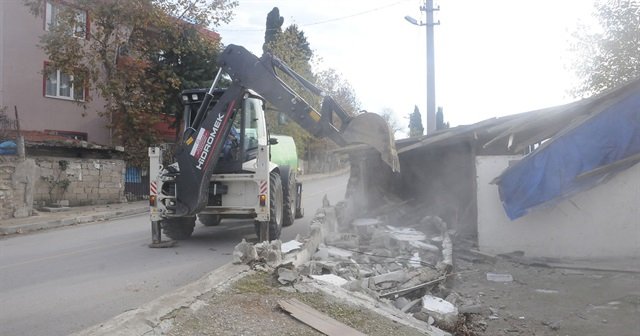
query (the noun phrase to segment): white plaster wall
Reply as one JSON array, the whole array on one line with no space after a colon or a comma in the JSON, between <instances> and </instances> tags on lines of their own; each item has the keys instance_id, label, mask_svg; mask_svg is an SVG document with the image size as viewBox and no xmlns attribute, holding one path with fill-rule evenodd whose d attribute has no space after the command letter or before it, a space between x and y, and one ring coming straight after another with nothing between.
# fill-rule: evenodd
<instances>
[{"instance_id":1,"label":"white plaster wall","mask_svg":"<svg viewBox=\"0 0 640 336\"><path fill-rule=\"evenodd\" d=\"M535 209L512 222L506 215L499 198L497 185L488 184L508 166L508 161L519 158L511 156L478 156L476 160L477 172L478 216L478 238L480 250L491 253L506 253L518 250L524 251L526 256L534 257L603 258L628 257L640 257L640 163L618 174L607 182L552 205Z\"/></svg>"}]
</instances>

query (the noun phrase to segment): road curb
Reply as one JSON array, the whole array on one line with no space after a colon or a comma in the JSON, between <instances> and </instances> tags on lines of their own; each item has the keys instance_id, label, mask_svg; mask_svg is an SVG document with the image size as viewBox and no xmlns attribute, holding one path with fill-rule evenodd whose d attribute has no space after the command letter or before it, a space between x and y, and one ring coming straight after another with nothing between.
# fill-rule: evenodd
<instances>
[{"instance_id":1,"label":"road curb","mask_svg":"<svg viewBox=\"0 0 640 336\"><path fill-rule=\"evenodd\" d=\"M201 295L237 280L252 272L248 266L228 263L194 282L156 299L138 308L123 313L103 323L98 324L70 335L77 336L103 336L120 335L125 336L155 334L162 334L162 324L164 317L181 308L187 308L196 303Z\"/></svg>"},{"instance_id":2,"label":"road curb","mask_svg":"<svg viewBox=\"0 0 640 336\"><path fill-rule=\"evenodd\" d=\"M129 209L100 212L90 215L74 215L64 218L59 218L50 220L38 221L38 217L33 219L37 222L33 223L22 224L7 226L0 226L0 235L8 235L55 228L67 226L101 221L134 215L144 213L149 211L149 207L142 207Z\"/></svg>"}]
</instances>

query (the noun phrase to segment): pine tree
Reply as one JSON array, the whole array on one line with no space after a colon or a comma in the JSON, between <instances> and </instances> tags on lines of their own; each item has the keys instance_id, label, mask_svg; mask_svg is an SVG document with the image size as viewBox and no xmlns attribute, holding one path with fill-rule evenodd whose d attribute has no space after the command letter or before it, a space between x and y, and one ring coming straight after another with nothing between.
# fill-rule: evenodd
<instances>
[{"instance_id":1,"label":"pine tree","mask_svg":"<svg viewBox=\"0 0 640 336\"><path fill-rule=\"evenodd\" d=\"M282 32L281 28L284 22L284 18L280 15L278 7L274 7L267 15L266 23L265 38L263 46L263 52L271 52L270 45L276 41Z\"/></svg>"},{"instance_id":2,"label":"pine tree","mask_svg":"<svg viewBox=\"0 0 640 336\"><path fill-rule=\"evenodd\" d=\"M424 133L424 129L423 127L421 115L419 110L417 106L414 107L414 112L410 115L409 122L409 136L411 137L422 136Z\"/></svg>"}]
</instances>

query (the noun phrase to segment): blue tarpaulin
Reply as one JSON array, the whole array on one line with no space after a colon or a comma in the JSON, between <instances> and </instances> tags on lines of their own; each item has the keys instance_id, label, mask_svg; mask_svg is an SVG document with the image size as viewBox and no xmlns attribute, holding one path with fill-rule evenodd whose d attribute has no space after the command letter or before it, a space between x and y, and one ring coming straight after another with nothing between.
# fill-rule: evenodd
<instances>
[{"instance_id":1,"label":"blue tarpaulin","mask_svg":"<svg viewBox=\"0 0 640 336\"><path fill-rule=\"evenodd\" d=\"M17 154L17 146L15 142L10 140L8 141L0 140L0 155L13 155Z\"/></svg>"},{"instance_id":2,"label":"blue tarpaulin","mask_svg":"<svg viewBox=\"0 0 640 336\"><path fill-rule=\"evenodd\" d=\"M578 175L640 153L640 89L618 98L617 102L612 103L577 127L552 139L550 143L535 151L504 171L498 180L499 194L508 217L513 220L524 215L532 208L554 200L558 200L594 186L601 180L598 175L583 179L575 179Z\"/></svg>"}]
</instances>

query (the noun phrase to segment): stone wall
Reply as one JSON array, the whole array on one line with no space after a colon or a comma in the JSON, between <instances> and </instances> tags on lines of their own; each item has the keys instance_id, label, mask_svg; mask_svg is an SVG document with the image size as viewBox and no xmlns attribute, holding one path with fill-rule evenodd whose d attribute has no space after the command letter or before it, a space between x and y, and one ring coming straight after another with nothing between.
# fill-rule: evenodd
<instances>
[{"instance_id":1,"label":"stone wall","mask_svg":"<svg viewBox=\"0 0 640 336\"><path fill-rule=\"evenodd\" d=\"M35 183L34 201L39 205L58 203L64 205L75 206L99 204L116 203L125 201L124 196L124 179L126 166L124 160L110 159L82 159L51 157L39 157L35 159L38 178ZM66 161L67 169L62 171L60 161ZM64 191L61 187L67 179L68 187Z\"/></svg>"},{"instance_id":2,"label":"stone wall","mask_svg":"<svg viewBox=\"0 0 640 336\"><path fill-rule=\"evenodd\" d=\"M33 210L32 206L33 202L33 190L35 179L35 161L32 159L21 159L17 156L0 156L0 219L16 218L27 217L31 215Z\"/></svg>"}]
</instances>

